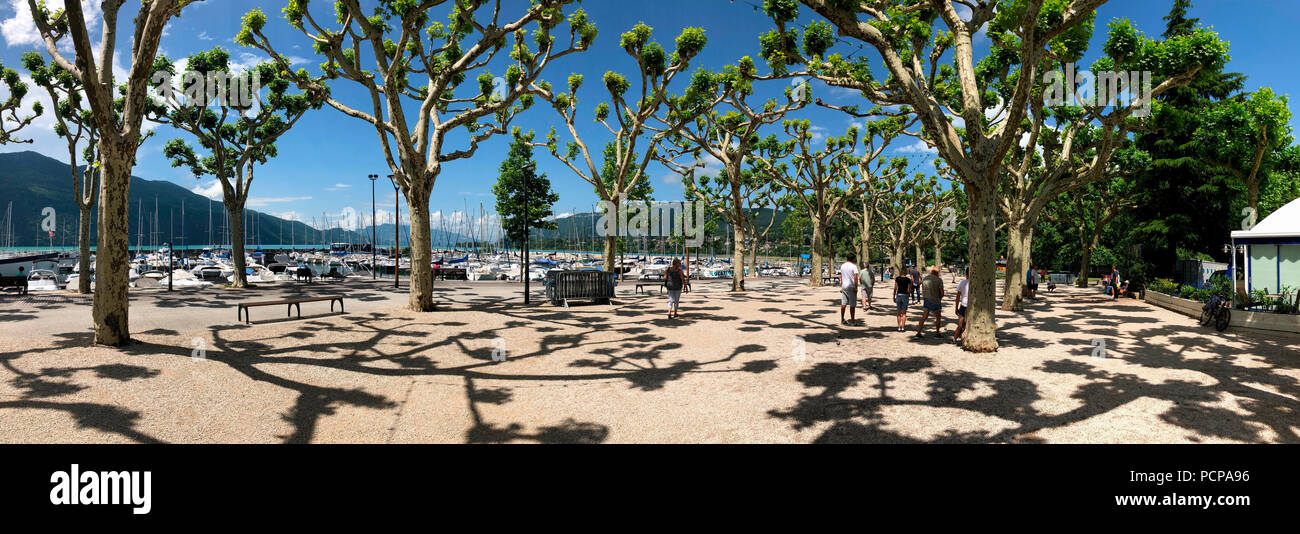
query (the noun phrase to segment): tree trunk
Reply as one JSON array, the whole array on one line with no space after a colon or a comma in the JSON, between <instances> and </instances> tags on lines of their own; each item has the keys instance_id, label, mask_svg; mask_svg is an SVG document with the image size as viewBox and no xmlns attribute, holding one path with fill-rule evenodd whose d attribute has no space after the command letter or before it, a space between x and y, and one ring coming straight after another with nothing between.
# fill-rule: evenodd
<instances>
[{"instance_id":1,"label":"tree trunk","mask_svg":"<svg viewBox=\"0 0 1300 534\"><path fill-rule=\"evenodd\" d=\"M82 294L89 294L91 280L90 257L90 236L91 210L90 206L79 207L78 242L79 251L78 270L78 292Z\"/></svg>"},{"instance_id":2,"label":"tree trunk","mask_svg":"<svg viewBox=\"0 0 1300 534\"><path fill-rule=\"evenodd\" d=\"M809 283L809 287L819 287L823 286L823 276L822 271L825 261L823 256L824 236L820 224L814 220L813 223L814 227L813 230L811 256L811 273Z\"/></svg>"},{"instance_id":3,"label":"tree trunk","mask_svg":"<svg viewBox=\"0 0 1300 534\"><path fill-rule=\"evenodd\" d=\"M934 256L935 260L934 265L940 268L942 267L942 258L941 247L938 241L936 240L934 248Z\"/></svg>"},{"instance_id":4,"label":"tree trunk","mask_svg":"<svg viewBox=\"0 0 1300 534\"><path fill-rule=\"evenodd\" d=\"M925 259L923 246L922 246L919 241L916 243L914 243L915 253L915 266L918 271L923 271L925 267Z\"/></svg>"},{"instance_id":5,"label":"tree trunk","mask_svg":"<svg viewBox=\"0 0 1300 534\"><path fill-rule=\"evenodd\" d=\"M756 238L750 245L749 249L750 255L750 264L752 268L751 277L758 277L758 272L757 263L759 245Z\"/></svg>"},{"instance_id":6,"label":"tree trunk","mask_svg":"<svg viewBox=\"0 0 1300 534\"><path fill-rule=\"evenodd\" d=\"M1082 257L1080 266L1078 279L1076 282L1076 286L1082 288L1086 288L1088 284L1090 265L1093 248L1089 246L1084 246L1082 252Z\"/></svg>"},{"instance_id":7,"label":"tree trunk","mask_svg":"<svg viewBox=\"0 0 1300 534\"><path fill-rule=\"evenodd\" d=\"M409 277L409 309L419 312L433 311L432 289L433 285L431 264L432 254L430 229L429 192L413 190L408 198L408 210L411 218L410 253L410 261L411 269Z\"/></svg>"},{"instance_id":8,"label":"tree trunk","mask_svg":"<svg viewBox=\"0 0 1300 534\"><path fill-rule=\"evenodd\" d=\"M246 272L247 266L245 248L243 209L242 203L237 200L223 201L229 217L231 233L231 255L234 266L234 272L231 287L236 288L246 288L248 284Z\"/></svg>"},{"instance_id":9,"label":"tree trunk","mask_svg":"<svg viewBox=\"0 0 1300 534\"><path fill-rule=\"evenodd\" d=\"M894 252L891 258L891 263L895 276L901 276L904 272L904 250L905 246L900 242L895 244L894 248Z\"/></svg>"},{"instance_id":10,"label":"tree trunk","mask_svg":"<svg viewBox=\"0 0 1300 534\"><path fill-rule=\"evenodd\" d=\"M744 291L743 283L744 265L746 257L745 242L746 244L745 232L742 224L737 224L733 223L733 236L735 245L733 256L733 284L732 291Z\"/></svg>"},{"instance_id":11,"label":"tree trunk","mask_svg":"<svg viewBox=\"0 0 1300 534\"><path fill-rule=\"evenodd\" d=\"M1024 308L1022 294L1025 289L1025 274L1029 267L1028 247L1032 237L1032 231L1021 225L1015 225L1007 224L1007 259L1003 301L1001 309L1005 311L1020 311Z\"/></svg>"},{"instance_id":12,"label":"tree trunk","mask_svg":"<svg viewBox=\"0 0 1300 534\"><path fill-rule=\"evenodd\" d=\"M967 327L963 336L963 348L975 352L992 352L997 350L995 304L997 203L996 188L990 191L967 185L965 189L969 199L969 212L968 221L970 270L968 295Z\"/></svg>"},{"instance_id":13,"label":"tree trunk","mask_svg":"<svg viewBox=\"0 0 1300 534\"><path fill-rule=\"evenodd\" d=\"M867 205L864 203L863 216L861 222L861 256L860 261L869 266L871 257L870 248L870 242L872 227L872 218Z\"/></svg>"},{"instance_id":14,"label":"tree trunk","mask_svg":"<svg viewBox=\"0 0 1300 534\"><path fill-rule=\"evenodd\" d=\"M133 147L122 150L102 140L100 149L102 169L99 200L99 223L97 232L96 285L93 297L94 343L121 347L130 343L128 298L129 270L129 184L134 152Z\"/></svg>"},{"instance_id":15,"label":"tree trunk","mask_svg":"<svg viewBox=\"0 0 1300 534\"><path fill-rule=\"evenodd\" d=\"M603 238L603 253L602 255L603 267L606 272L615 272L615 262L617 239L617 235L608 235Z\"/></svg>"}]
</instances>

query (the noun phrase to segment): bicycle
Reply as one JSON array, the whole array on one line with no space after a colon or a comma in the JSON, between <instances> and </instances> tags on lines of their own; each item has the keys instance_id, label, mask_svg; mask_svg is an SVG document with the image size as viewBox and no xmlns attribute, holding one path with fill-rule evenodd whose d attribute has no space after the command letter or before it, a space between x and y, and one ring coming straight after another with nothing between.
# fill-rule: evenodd
<instances>
[{"instance_id":1,"label":"bicycle","mask_svg":"<svg viewBox=\"0 0 1300 534\"><path fill-rule=\"evenodd\" d=\"M1222 332L1228 327L1230 321L1231 311L1231 302L1227 299L1216 296L1211 298L1205 305L1200 318L1200 325L1205 326L1213 322L1217 331Z\"/></svg>"}]
</instances>

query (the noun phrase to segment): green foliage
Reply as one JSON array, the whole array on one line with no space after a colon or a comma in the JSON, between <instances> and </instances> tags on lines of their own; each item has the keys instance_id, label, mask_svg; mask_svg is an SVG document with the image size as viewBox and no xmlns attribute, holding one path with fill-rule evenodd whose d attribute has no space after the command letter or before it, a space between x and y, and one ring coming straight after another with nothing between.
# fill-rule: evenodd
<instances>
[{"instance_id":1,"label":"green foliage","mask_svg":"<svg viewBox=\"0 0 1300 534\"><path fill-rule=\"evenodd\" d=\"M22 118L17 114L28 91L27 85L23 82L17 71L6 67L0 62L0 80L7 90L8 95L4 100L0 100L0 145L11 143L30 143L30 140L21 140L14 137L17 132L27 126L44 111L39 101L35 102L31 109L33 114Z\"/></svg>"},{"instance_id":2,"label":"green foliage","mask_svg":"<svg viewBox=\"0 0 1300 534\"><path fill-rule=\"evenodd\" d=\"M536 175L531 142L533 138L533 132L523 133L516 132L506 157L500 166L500 175L492 190L496 197L496 209L501 217L501 223L507 237L516 244L522 242L527 235L526 228L556 229L555 221L551 220L553 204L559 200L559 195L552 190L546 174ZM533 170L526 169L533 165Z\"/></svg>"},{"instance_id":3,"label":"green foliage","mask_svg":"<svg viewBox=\"0 0 1300 534\"><path fill-rule=\"evenodd\" d=\"M186 59L186 70L203 80L226 79L226 84L208 88L206 83L190 87L157 86L154 90L171 92L173 97L151 106L149 112L151 119L187 133L198 141L200 152L180 138L170 140L164 147L164 155L169 158L173 167L188 167L196 177L211 175L225 181L239 174L241 165L265 162L278 154L275 141L308 111L322 106L324 94L312 91L288 92L295 85L292 74L285 72L275 62L263 62L241 73L231 70L229 53L219 46L210 50L197 52ZM172 73L174 77L162 83L186 83L186 77L176 78L169 59L159 56L156 67ZM229 191L242 198L247 192L246 182L241 190ZM265 96L256 95L258 84L265 89Z\"/></svg>"}]
</instances>

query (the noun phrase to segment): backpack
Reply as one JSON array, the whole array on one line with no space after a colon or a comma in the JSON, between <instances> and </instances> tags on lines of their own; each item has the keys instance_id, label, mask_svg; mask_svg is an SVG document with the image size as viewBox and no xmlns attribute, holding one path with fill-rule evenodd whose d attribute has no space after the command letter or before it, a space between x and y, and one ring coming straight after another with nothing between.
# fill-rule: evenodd
<instances>
[{"instance_id":1,"label":"backpack","mask_svg":"<svg viewBox=\"0 0 1300 534\"><path fill-rule=\"evenodd\" d=\"M667 278L665 282L665 288L672 291L681 290L682 288L682 275L680 270L674 271L669 269Z\"/></svg>"}]
</instances>

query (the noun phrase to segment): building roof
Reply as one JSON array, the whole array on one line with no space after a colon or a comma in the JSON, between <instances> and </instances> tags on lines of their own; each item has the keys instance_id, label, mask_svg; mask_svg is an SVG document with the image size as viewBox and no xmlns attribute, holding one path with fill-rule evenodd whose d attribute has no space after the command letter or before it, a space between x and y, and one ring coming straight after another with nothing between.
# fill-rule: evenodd
<instances>
[{"instance_id":1,"label":"building roof","mask_svg":"<svg viewBox=\"0 0 1300 534\"><path fill-rule=\"evenodd\" d=\"M1231 235L1233 239L1289 238L1300 237L1300 198L1296 198L1256 224L1252 229L1244 231L1232 231Z\"/></svg>"}]
</instances>

